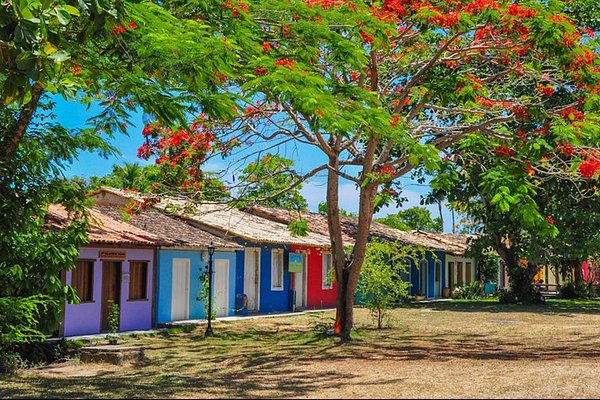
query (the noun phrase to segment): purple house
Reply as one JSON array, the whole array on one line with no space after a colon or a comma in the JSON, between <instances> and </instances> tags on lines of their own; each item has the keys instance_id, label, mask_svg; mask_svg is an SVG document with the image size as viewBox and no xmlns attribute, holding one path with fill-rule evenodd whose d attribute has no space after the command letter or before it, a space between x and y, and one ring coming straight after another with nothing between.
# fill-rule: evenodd
<instances>
[{"instance_id":1,"label":"purple house","mask_svg":"<svg viewBox=\"0 0 600 400\"><path fill-rule=\"evenodd\" d=\"M59 331L59 336L69 336L101 333L109 330L108 317L113 304L118 304L120 311L119 331L144 330L150 329L154 323L155 254L157 246L171 244L149 233L124 222L117 221L95 210L91 210L93 224L88 233L90 244L81 248L75 267L62 275L66 282L74 288L81 300L78 304L65 303L63 318ZM70 218L65 210L56 206L51 206L49 216L52 224L59 226L66 224Z\"/></svg>"}]
</instances>

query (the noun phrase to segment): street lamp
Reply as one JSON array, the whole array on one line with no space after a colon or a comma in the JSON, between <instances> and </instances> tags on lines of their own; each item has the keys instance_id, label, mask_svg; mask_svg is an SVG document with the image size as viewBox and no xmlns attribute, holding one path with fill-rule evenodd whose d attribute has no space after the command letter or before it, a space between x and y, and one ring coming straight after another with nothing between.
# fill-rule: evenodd
<instances>
[{"instance_id":1,"label":"street lamp","mask_svg":"<svg viewBox=\"0 0 600 400\"><path fill-rule=\"evenodd\" d=\"M213 264L213 257L215 250L215 246L214 248L212 241L208 247L209 260L208 267L208 273L209 277L208 282L209 289L208 300L208 324L207 328L205 332L205 336L212 336L213 334L211 323L212 315L212 286Z\"/></svg>"}]
</instances>

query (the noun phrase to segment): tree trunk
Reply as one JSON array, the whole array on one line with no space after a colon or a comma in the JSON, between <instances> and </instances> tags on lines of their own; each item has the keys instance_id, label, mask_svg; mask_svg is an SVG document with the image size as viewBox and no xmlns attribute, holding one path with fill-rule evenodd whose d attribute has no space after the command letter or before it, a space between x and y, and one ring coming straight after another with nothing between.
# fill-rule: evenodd
<instances>
[{"instance_id":1,"label":"tree trunk","mask_svg":"<svg viewBox=\"0 0 600 400\"><path fill-rule=\"evenodd\" d=\"M359 213L358 211L357 231L352 252L350 258L346 260L342 239L342 233L338 201L339 177L337 173L339 166L339 162L337 158L330 157L329 163L327 200L329 229L332 245L332 252L336 270L337 286L337 298L336 321L334 325L334 332L344 341L349 340L353 326L353 308L355 297L355 291L358 283L360 271L366 255L366 247L369 239L370 229L374 211L374 204L379 184L371 182L360 186ZM363 165L362 176L366 178L373 170L374 155L378 142L376 138L370 138L368 143Z\"/></svg>"},{"instance_id":2,"label":"tree trunk","mask_svg":"<svg viewBox=\"0 0 600 400\"><path fill-rule=\"evenodd\" d=\"M537 265L528 262L526 265L519 265L515 268L509 269L510 281L511 289L519 301L525 303L530 303L538 301L534 296L532 285L533 278L537 271Z\"/></svg>"},{"instance_id":3,"label":"tree trunk","mask_svg":"<svg viewBox=\"0 0 600 400\"><path fill-rule=\"evenodd\" d=\"M584 282L583 270L582 263L577 260L573 260L569 262L570 267L574 270L574 280L576 288L579 288L583 286Z\"/></svg>"},{"instance_id":4,"label":"tree trunk","mask_svg":"<svg viewBox=\"0 0 600 400\"><path fill-rule=\"evenodd\" d=\"M32 97L29 102L21 107L18 118L15 124L14 130L11 136L3 138L0 148L0 164L6 164L12 159L17 150L18 146L24 135L38 106L40 98L43 93L43 87L37 82L32 85L31 92Z\"/></svg>"}]
</instances>

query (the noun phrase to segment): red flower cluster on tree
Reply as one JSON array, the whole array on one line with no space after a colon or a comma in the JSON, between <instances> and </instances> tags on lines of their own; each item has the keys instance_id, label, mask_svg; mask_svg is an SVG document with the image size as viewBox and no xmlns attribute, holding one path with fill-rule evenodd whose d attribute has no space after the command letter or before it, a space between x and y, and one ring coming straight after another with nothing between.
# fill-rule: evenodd
<instances>
[{"instance_id":1,"label":"red flower cluster on tree","mask_svg":"<svg viewBox=\"0 0 600 400\"><path fill-rule=\"evenodd\" d=\"M117 36L122 34L126 32L127 28L121 24L114 28L113 28L111 32L113 36ZM130 29L134 30L138 28L137 24L133 21L132 21L127 24L128 25Z\"/></svg>"},{"instance_id":2,"label":"red flower cluster on tree","mask_svg":"<svg viewBox=\"0 0 600 400\"><path fill-rule=\"evenodd\" d=\"M365 44L372 43L374 39L372 36L368 35L365 31L361 30L360 32L360 36L361 36L363 40L363 44Z\"/></svg>"},{"instance_id":3,"label":"red flower cluster on tree","mask_svg":"<svg viewBox=\"0 0 600 400\"><path fill-rule=\"evenodd\" d=\"M575 154L575 150L571 143L568 142L558 146L560 152L564 155L568 157L570 157L574 155Z\"/></svg>"},{"instance_id":4,"label":"red flower cluster on tree","mask_svg":"<svg viewBox=\"0 0 600 400\"><path fill-rule=\"evenodd\" d=\"M388 166L384 166L377 172L377 176L383 177L384 176L390 176L394 174L394 172L392 168Z\"/></svg>"},{"instance_id":5,"label":"red flower cluster on tree","mask_svg":"<svg viewBox=\"0 0 600 400\"><path fill-rule=\"evenodd\" d=\"M600 170L600 160L594 158L590 158L585 160L579 165L578 169L580 174L582 178L587 179L592 179Z\"/></svg>"},{"instance_id":6,"label":"red flower cluster on tree","mask_svg":"<svg viewBox=\"0 0 600 400\"><path fill-rule=\"evenodd\" d=\"M293 60L282 58L284 59L279 59L275 62L275 66L279 66L288 68L293 70L294 68L294 62Z\"/></svg>"},{"instance_id":7,"label":"red flower cluster on tree","mask_svg":"<svg viewBox=\"0 0 600 400\"><path fill-rule=\"evenodd\" d=\"M465 11L469 14L478 14L488 9L499 9L502 7L496 1L492 0L475 0L466 6Z\"/></svg>"},{"instance_id":8,"label":"red flower cluster on tree","mask_svg":"<svg viewBox=\"0 0 600 400\"><path fill-rule=\"evenodd\" d=\"M555 91L554 87L550 85L538 85L537 90L540 93L544 95L549 97L553 95Z\"/></svg>"},{"instance_id":9,"label":"red flower cluster on tree","mask_svg":"<svg viewBox=\"0 0 600 400\"><path fill-rule=\"evenodd\" d=\"M560 115L566 120L569 121L576 121L584 119L584 113L571 106L563 110Z\"/></svg>"},{"instance_id":10,"label":"red flower cluster on tree","mask_svg":"<svg viewBox=\"0 0 600 400\"><path fill-rule=\"evenodd\" d=\"M551 224L555 224L555 222L554 218L550 216L547 216L545 217L548 223L549 222Z\"/></svg>"},{"instance_id":11,"label":"red flower cluster on tree","mask_svg":"<svg viewBox=\"0 0 600 400\"><path fill-rule=\"evenodd\" d=\"M509 15L519 17L517 18L523 19L530 18L534 17L537 13L535 10L531 9L521 6L517 3L513 3L508 7L508 11Z\"/></svg>"},{"instance_id":12,"label":"red flower cluster on tree","mask_svg":"<svg viewBox=\"0 0 600 400\"><path fill-rule=\"evenodd\" d=\"M504 146L497 146L494 151L497 156L505 158L515 154L516 152L515 150Z\"/></svg>"},{"instance_id":13,"label":"red flower cluster on tree","mask_svg":"<svg viewBox=\"0 0 600 400\"><path fill-rule=\"evenodd\" d=\"M264 53L269 53L270 49L271 49L271 45L267 42L263 42L262 45L262 46Z\"/></svg>"},{"instance_id":14,"label":"red flower cluster on tree","mask_svg":"<svg viewBox=\"0 0 600 400\"><path fill-rule=\"evenodd\" d=\"M126 32L128 30L122 25L120 25L112 29L112 35L117 36L122 34Z\"/></svg>"}]
</instances>

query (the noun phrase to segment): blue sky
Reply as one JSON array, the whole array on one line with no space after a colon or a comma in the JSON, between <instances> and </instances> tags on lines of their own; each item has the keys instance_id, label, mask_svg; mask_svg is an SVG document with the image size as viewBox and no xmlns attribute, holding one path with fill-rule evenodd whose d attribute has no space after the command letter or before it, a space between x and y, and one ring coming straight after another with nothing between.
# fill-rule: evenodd
<instances>
[{"instance_id":1,"label":"blue sky","mask_svg":"<svg viewBox=\"0 0 600 400\"><path fill-rule=\"evenodd\" d=\"M113 156L107 159L91 153L83 153L66 171L67 176L79 176L87 178L94 176L102 176L111 172L113 164L120 164L137 162L143 165L151 162L137 159L137 149L143 142L141 131L144 125L141 113L131 116L132 125L127 127L128 135L119 135L111 141L120 150L121 155ZM83 127L87 119L100 111L96 106L92 106L89 110L81 104L57 99L55 113L59 121L65 126L70 128ZM302 173L306 172L317 166L317 162L326 160L323 155L318 149L309 146L288 145L279 147L277 151L283 156L295 160L298 171ZM319 203L325 200L326 191L324 174L315 177L305 184L301 192L308 202L310 210L316 211ZM403 185L403 195L409 199L404 203L403 208L407 208L419 205L421 195L425 195L429 190L429 186L419 184L408 177L403 177L401 181ZM341 208L351 212L356 212L358 208L358 192L353 182L342 181L339 194ZM226 169L231 160L213 159L207 163L207 170L218 171ZM444 231L451 232L451 218L449 210L444 208L443 212L444 222ZM397 211L396 207L385 207L376 216L383 216ZM267 144L256 143L252 147L253 151L267 149ZM432 211L432 215L438 216L437 205L425 206Z\"/></svg>"}]
</instances>

